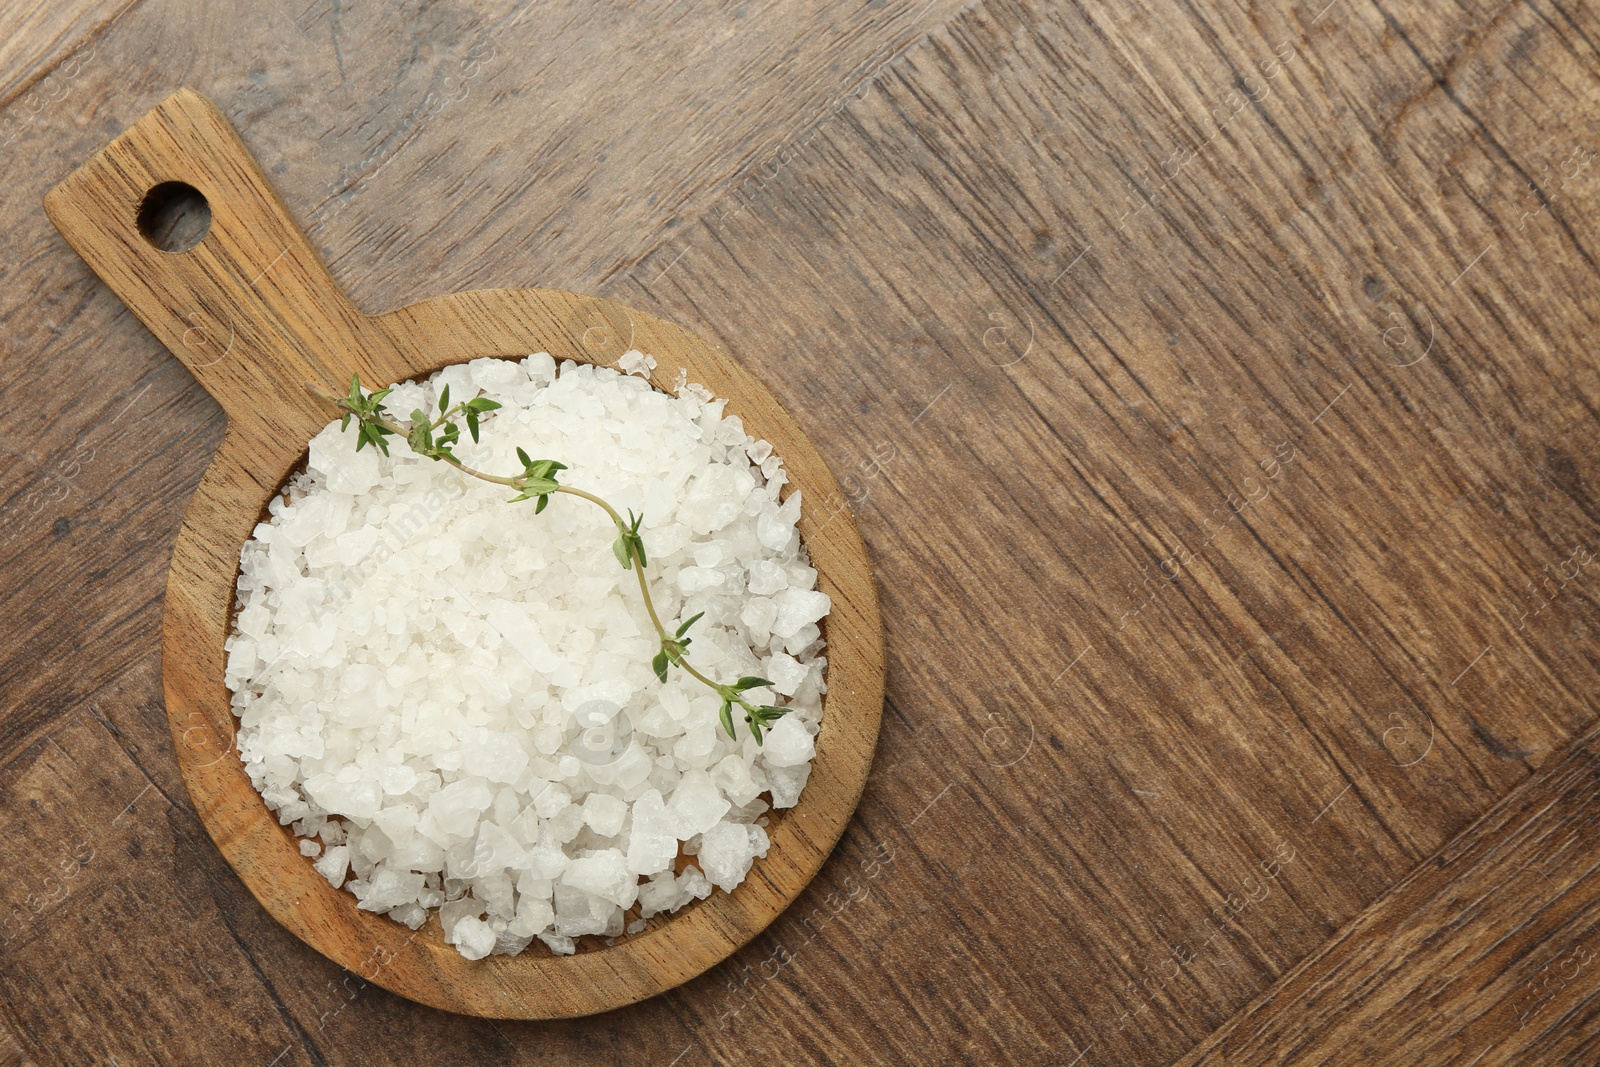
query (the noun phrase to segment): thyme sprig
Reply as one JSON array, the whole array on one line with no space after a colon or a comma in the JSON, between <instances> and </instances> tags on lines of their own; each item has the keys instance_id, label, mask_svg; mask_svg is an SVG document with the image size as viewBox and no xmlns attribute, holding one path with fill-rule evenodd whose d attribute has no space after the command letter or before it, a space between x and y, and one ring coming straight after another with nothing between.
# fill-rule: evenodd
<instances>
[{"instance_id":1,"label":"thyme sprig","mask_svg":"<svg viewBox=\"0 0 1600 1067\"><path fill-rule=\"evenodd\" d=\"M645 572L649 560L640 530L644 516L629 511L626 521L605 499L559 481L558 473L569 469L564 463L547 459L533 460L520 446L516 451L523 472L505 477L474 469L458 459L453 451L461 439L460 418L473 442L479 441L480 417L502 406L481 395L451 406L448 385L440 390L437 416L418 407L405 425L395 420L382 403L393 388L365 392L358 375L353 375L348 395L319 394L342 410L341 430L346 430L353 419L357 422L356 452L370 444L389 457L388 437L404 440L412 453L452 466L465 475L513 489L517 493L508 502L535 501L535 514L541 513L555 494L577 496L603 509L618 531L611 549L622 568L635 573L643 602L660 644L650 664L659 681L666 683L671 667L677 667L715 692L720 699L719 719L730 738L737 739L733 715L737 707L758 746L763 743L763 732L790 710L781 706L753 704L744 693L774 684L765 678L745 675L732 683L720 683L695 668L685 655L693 639L687 634L704 613L695 614L670 632L658 617Z\"/></svg>"}]
</instances>

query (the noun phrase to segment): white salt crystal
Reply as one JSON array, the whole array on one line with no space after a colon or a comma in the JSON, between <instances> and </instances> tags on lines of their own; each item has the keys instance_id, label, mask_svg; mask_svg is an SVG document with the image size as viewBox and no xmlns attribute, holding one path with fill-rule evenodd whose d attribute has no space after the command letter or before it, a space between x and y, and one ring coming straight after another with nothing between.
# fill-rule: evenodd
<instances>
[{"instance_id":1,"label":"white salt crystal","mask_svg":"<svg viewBox=\"0 0 1600 1067\"><path fill-rule=\"evenodd\" d=\"M522 895L519 900L517 914L507 929L519 935L534 936L546 930L554 921L554 909L547 890L544 896Z\"/></svg>"},{"instance_id":2,"label":"white salt crystal","mask_svg":"<svg viewBox=\"0 0 1600 1067\"><path fill-rule=\"evenodd\" d=\"M463 771L469 775L480 776L491 782L514 783L528 765L529 757L515 737L498 731L480 730L462 742Z\"/></svg>"},{"instance_id":3,"label":"white salt crystal","mask_svg":"<svg viewBox=\"0 0 1600 1067\"><path fill-rule=\"evenodd\" d=\"M479 359L465 365L469 370L472 383L477 389L493 392L512 388L527 377L525 373L515 362L507 360Z\"/></svg>"},{"instance_id":4,"label":"white salt crystal","mask_svg":"<svg viewBox=\"0 0 1600 1067\"><path fill-rule=\"evenodd\" d=\"M820 628L814 623L807 623L790 635L784 638L782 644L783 650L797 657L811 655L817 650L814 646L820 637Z\"/></svg>"},{"instance_id":5,"label":"white salt crystal","mask_svg":"<svg viewBox=\"0 0 1600 1067\"><path fill-rule=\"evenodd\" d=\"M648 918L660 912L669 910L677 904L679 896L675 878L670 870L665 870L654 875L647 881L639 885L637 900L641 915Z\"/></svg>"},{"instance_id":6,"label":"white salt crystal","mask_svg":"<svg viewBox=\"0 0 1600 1067\"><path fill-rule=\"evenodd\" d=\"M304 789L307 797L327 813L354 818L369 818L381 808L383 792L376 781L339 781L334 776L324 773L313 776L305 782Z\"/></svg>"},{"instance_id":7,"label":"white salt crystal","mask_svg":"<svg viewBox=\"0 0 1600 1067\"><path fill-rule=\"evenodd\" d=\"M501 599L489 601L486 609L488 621L518 655L522 656L534 669L545 674L552 674L565 664L565 659L552 650L524 605Z\"/></svg>"},{"instance_id":8,"label":"white salt crystal","mask_svg":"<svg viewBox=\"0 0 1600 1067\"><path fill-rule=\"evenodd\" d=\"M619 356L618 363L619 369L628 374L647 377L652 370L658 365L656 359L635 349L631 349Z\"/></svg>"},{"instance_id":9,"label":"white salt crystal","mask_svg":"<svg viewBox=\"0 0 1600 1067\"><path fill-rule=\"evenodd\" d=\"M629 872L635 875L650 875L664 869L671 864L678 851L677 820L667 809L658 790L650 789L635 800L632 807L633 822L627 855L627 865Z\"/></svg>"},{"instance_id":10,"label":"white salt crystal","mask_svg":"<svg viewBox=\"0 0 1600 1067\"><path fill-rule=\"evenodd\" d=\"M385 911L394 906L414 901L423 887L423 875L412 872L402 872L389 868L381 868L376 870L364 894L359 894L361 898L360 908L371 911Z\"/></svg>"},{"instance_id":11,"label":"white salt crystal","mask_svg":"<svg viewBox=\"0 0 1600 1067\"><path fill-rule=\"evenodd\" d=\"M335 889L341 887L346 879L349 865L349 850L347 846L339 845L327 849L321 858L316 861L313 866Z\"/></svg>"},{"instance_id":12,"label":"white salt crystal","mask_svg":"<svg viewBox=\"0 0 1600 1067\"><path fill-rule=\"evenodd\" d=\"M782 551L789 546L795 535L792 525L785 524L779 516L776 508L765 510L757 517L757 534L763 547L773 551Z\"/></svg>"},{"instance_id":13,"label":"white salt crystal","mask_svg":"<svg viewBox=\"0 0 1600 1067\"><path fill-rule=\"evenodd\" d=\"M558 784L553 784L547 788L540 791L533 801L537 813L545 819L552 819L571 804L571 793L565 786Z\"/></svg>"},{"instance_id":14,"label":"white salt crystal","mask_svg":"<svg viewBox=\"0 0 1600 1067\"><path fill-rule=\"evenodd\" d=\"M392 842L397 844L410 840L415 834L419 818L419 811L413 803L401 803L383 808L372 817L371 825L376 827Z\"/></svg>"},{"instance_id":15,"label":"white salt crystal","mask_svg":"<svg viewBox=\"0 0 1600 1067\"><path fill-rule=\"evenodd\" d=\"M486 782L482 778L473 777L451 782L428 800L428 812L445 832L453 836L462 837L470 835L474 830L480 813L490 805L492 797Z\"/></svg>"},{"instance_id":16,"label":"white salt crystal","mask_svg":"<svg viewBox=\"0 0 1600 1067\"><path fill-rule=\"evenodd\" d=\"M610 902L576 887L563 883L556 886L554 894L555 933L569 937L606 933L612 922L613 915L620 919L621 909Z\"/></svg>"},{"instance_id":17,"label":"white salt crystal","mask_svg":"<svg viewBox=\"0 0 1600 1067\"><path fill-rule=\"evenodd\" d=\"M773 807L779 809L793 807L798 801L800 793L809 777L811 764L807 763L789 767L770 765L766 768L766 775L772 798Z\"/></svg>"},{"instance_id":18,"label":"white salt crystal","mask_svg":"<svg viewBox=\"0 0 1600 1067\"><path fill-rule=\"evenodd\" d=\"M322 476L328 489L333 492L357 495L366 493L378 484L383 474L383 462L376 449L367 449L357 453L354 448L354 427L341 433L336 422L332 423L311 441L308 463L311 469Z\"/></svg>"},{"instance_id":19,"label":"white salt crystal","mask_svg":"<svg viewBox=\"0 0 1600 1067\"><path fill-rule=\"evenodd\" d=\"M764 760L768 767L780 767L785 768L809 763L815 754L814 741L803 722L791 714L779 719L767 732L763 752Z\"/></svg>"},{"instance_id":20,"label":"white salt crystal","mask_svg":"<svg viewBox=\"0 0 1600 1067\"><path fill-rule=\"evenodd\" d=\"M672 751L675 758L684 766L704 768L718 741L717 729L713 721L702 720L693 724L674 745Z\"/></svg>"},{"instance_id":21,"label":"white salt crystal","mask_svg":"<svg viewBox=\"0 0 1600 1067\"><path fill-rule=\"evenodd\" d=\"M777 616L777 605L768 597L752 597L745 603L739 618L749 630L752 641L758 644L765 644L771 632L771 627Z\"/></svg>"},{"instance_id":22,"label":"white salt crystal","mask_svg":"<svg viewBox=\"0 0 1600 1067\"><path fill-rule=\"evenodd\" d=\"M637 877L629 872L628 864L621 851L614 849L604 849L570 862L561 878L561 883L605 899L623 908L631 907L637 895Z\"/></svg>"},{"instance_id":23,"label":"white salt crystal","mask_svg":"<svg viewBox=\"0 0 1600 1067\"><path fill-rule=\"evenodd\" d=\"M784 653L780 652L770 657L765 664L763 676L772 681L774 691L785 696L794 696L800 686L808 677L810 670L809 666Z\"/></svg>"},{"instance_id":24,"label":"white salt crystal","mask_svg":"<svg viewBox=\"0 0 1600 1067\"><path fill-rule=\"evenodd\" d=\"M754 481L748 473L729 466L717 465L704 467L693 480L679 505L679 518L697 534L705 534L721 530L740 516L744 499Z\"/></svg>"},{"instance_id":25,"label":"white salt crystal","mask_svg":"<svg viewBox=\"0 0 1600 1067\"><path fill-rule=\"evenodd\" d=\"M814 623L827 614L831 606L830 598L825 593L788 588L774 598L778 609L776 618L771 628L771 632L781 637L792 637L804 626Z\"/></svg>"},{"instance_id":26,"label":"white salt crystal","mask_svg":"<svg viewBox=\"0 0 1600 1067\"><path fill-rule=\"evenodd\" d=\"M572 955L575 951L575 944L572 938L550 931L546 931L537 935L555 955Z\"/></svg>"},{"instance_id":27,"label":"white salt crystal","mask_svg":"<svg viewBox=\"0 0 1600 1067\"><path fill-rule=\"evenodd\" d=\"M528 861L527 851L503 828L494 822L484 822L479 824L477 839L473 851L473 863L477 870L485 874L509 868L521 871L527 868Z\"/></svg>"},{"instance_id":28,"label":"white salt crystal","mask_svg":"<svg viewBox=\"0 0 1600 1067\"><path fill-rule=\"evenodd\" d=\"M460 922L467 919L480 917L484 911L482 903L470 897L460 897L443 903L439 910L441 928L447 943L455 943L455 930Z\"/></svg>"},{"instance_id":29,"label":"white salt crystal","mask_svg":"<svg viewBox=\"0 0 1600 1067\"><path fill-rule=\"evenodd\" d=\"M543 841L527 852L527 870L533 873L536 877L547 880L557 878L563 872L570 861L565 851L560 847L561 843L552 839Z\"/></svg>"},{"instance_id":30,"label":"white salt crystal","mask_svg":"<svg viewBox=\"0 0 1600 1067\"><path fill-rule=\"evenodd\" d=\"M540 352L530 355L522 362L531 381L543 383L552 381L556 376L556 365L554 360L548 353Z\"/></svg>"},{"instance_id":31,"label":"white salt crystal","mask_svg":"<svg viewBox=\"0 0 1600 1067\"><path fill-rule=\"evenodd\" d=\"M462 956L470 960L482 959L490 953L495 946L496 934L481 918L466 917L456 924L454 932L454 942Z\"/></svg>"},{"instance_id":32,"label":"white salt crystal","mask_svg":"<svg viewBox=\"0 0 1600 1067\"><path fill-rule=\"evenodd\" d=\"M717 887L730 891L742 881L756 857L765 855L768 843L765 831L759 826L736 823L720 823L703 835L698 857L706 878Z\"/></svg>"},{"instance_id":33,"label":"white salt crystal","mask_svg":"<svg viewBox=\"0 0 1600 1067\"><path fill-rule=\"evenodd\" d=\"M775 562L768 560L756 560L749 565L749 591L758 596L768 596L789 588L788 576L784 569Z\"/></svg>"},{"instance_id":34,"label":"white salt crystal","mask_svg":"<svg viewBox=\"0 0 1600 1067\"><path fill-rule=\"evenodd\" d=\"M584 820L581 805L568 805L545 823L542 833L550 838L564 844L573 840L583 828Z\"/></svg>"},{"instance_id":35,"label":"white salt crystal","mask_svg":"<svg viewBox=\"0 0 1600 1067\"><path fill-rule=\"evenodd\" d=\"M392 866L409 869L434 871L439 870L445 853L439 844L420 833L416 833L402 841L396 843L389 853L386 862Z\"/></svg>"},{"instance_id":36,"label":"white salt crystal","mask_svg":"<svg viewBox=\"0 0 1600 1067\"><path fill-rule=\"evenodd\" d=\"M703 770L691 769L683 774L668 806L670 812L676 822L675 836L679 839L686 839L710 829L718 823L731 806L723 796L709 774Z\"/></svg>"},{"instance_id":37,"label":"white salt crystal","mask_svg":"<svg viewBox=\"0 0 1600 1067\"><path fill-rule=\"evenodd\" d=\"M651 756L645 752L642 745L632 745L613 763L599 767L590 767L591 776L597 781L618 786L625 791L643 782L648 775L653 764Z\"/></svg>"},{"instance_id":38,"label":"white salt crystal","mask_svg":"<svg viewBox=\"0 0 1600 1067\"><path fill-rule=\"evenodd\" d=\"M627 802L618 797L600 793L592 793L586 798L583 806L585 820L594 832L602 837L611 837L619 833L629 810Z\"/></svg>"},{"instance_id":39,"label":"white salt crystal","mask_svg":"<svg viewBox=\"0 0 1600 1067\"><path fill-rule=\"evenodd\" d=\"M674 737L684 732L681 723L673 717L667 707L659 704L645 713L635 727L652 738L663 739Z\"/></svg>"},{"instance_id":40,"label":"white salt crystal","mask_svg":"<svg viewBox=\"0 0 1600 1067\"><path fill-rule=\"evenodd\" d=\"M486 876L477 875L473 887L474 896L482 900L488 912L491 925L499 929L500 925L508 921L515 915L515 898L511 879L503 873L493 873Z\"/></svg>"},{"instance_id":41,"label":"white salt crystal","mask_svg":"<svg viewBox=\"0 0 1600 1067\"><path fill-rule=\"evenodd\" d=\"M698 867L689 864L677 878L678 906L695 899L704 899L711 894L712 884Z\"/></svg>"},{"instance_id":42,"label":"white salt crystal","mask_svg":"<svg viewBox=\"0 0 1600 1067\"><path fill-rule=\"evenodd\" d=\"M682 568L678 573L677 582L679 589L686 597L723 587L726 579L719 569L695 566Z\"/></svg>"},{"instance_id":43,"label":"white salt crystal","mask_svg":"<svg viewBox=\"0 0 1600 1067\"><path fill-rule=\"evenodd\" d=\"M731 754L718 761L711 775L718 788L733 805L741 807L749 803L760 793L761 789L752 776L750 766L740 755Z\"/></svg>"},{"instance_id":44,"label":"white salt crystal","mask_svg":"<svg viewBox=\"0 0 1600 1067\"><path fill-rule=\"evenodd\" d=\"M379 783L386 796L399 796L409 793L417 783L417 775L414 769L402 763L384 766L379 773Z\"/></svg>"},{"instance_id":45,"label":"white salt crystal","mask_svg":"<svg viewBox=\"0 0 1600 1067\"><path fill-rule=\"evenodd\" d=\"M515 955L523 951L532 940L531 936L515 934L508 928L497 933L495 944L490 953L496 955Z\"/></svg>"}]
</instances>

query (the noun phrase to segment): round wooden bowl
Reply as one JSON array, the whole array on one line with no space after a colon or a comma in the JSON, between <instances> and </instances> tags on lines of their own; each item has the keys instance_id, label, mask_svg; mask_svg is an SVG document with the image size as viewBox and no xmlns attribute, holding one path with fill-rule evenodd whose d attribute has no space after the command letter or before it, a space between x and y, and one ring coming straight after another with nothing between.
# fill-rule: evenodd
<instances>
[{"instance_id":1,"label":"round wooden bowl","mask_svg":"<svg viewBox=\"0 0 1600 1067\"><path fill-rule=\"evenodd\" d=\"M881 718L884 669L882 628L866 550L833 477L808 438L762 385L714 347L673 324L608 301L549 290L486 290L443 296L374 317L362 313L341 293L225 117L200 94L185 89L168 98L46 195L46 213L74 248L225 409L226 437L190 504L172 556L163 621L163 682L177 758L196 810L220 851L266 910L299 938L341 966L397 994L442 1009L487 1017L534 1019L582 1016L639 1001L692 978L729 956L770 923L817 873L849 821L868 775ZM240 551L263 510L333 412L313 391L343 393L354 371L368 384L395 382L480 356L519 357L541 349L560 359L610 363L629 346L656 355L656 386L670 388L680 368L728 402L751 433L772 443L806 502L799 528L833 610L826 621L829 687L813 771L798 806L773 822L770 851L732 895L720 892L609 946L558 958L536 945L522 955L469 961L443 942L435 915L417 934L388 918L360 911L352 894L329 887L253 788L232 745L236 727L223 672ZM212 223L200 242L181 252L161 251L139 222L153 192L184 188L196 189L209 205Z\"/></svg>"}]
</instances>

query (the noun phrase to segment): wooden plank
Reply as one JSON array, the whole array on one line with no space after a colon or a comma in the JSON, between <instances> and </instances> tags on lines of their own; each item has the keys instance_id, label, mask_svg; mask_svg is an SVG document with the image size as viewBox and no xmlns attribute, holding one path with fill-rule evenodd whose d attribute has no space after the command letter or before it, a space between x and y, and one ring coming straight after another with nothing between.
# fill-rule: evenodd
<instances>
[{"instance_id":1,"label":"wooden plank","mask_svg":"<svg viewBox=\"0 0 1600 1067\"><path fill-rule=\"evenodd\" d=\"M0 107L5 107L4 120L0 124L0 146L13 146L51 106L71 92L72 84L97 57L93 38L139 0L81 0L69 3L49 3L42 0L19 0L0 9ZM44 81L27 106L13 106L16 96Z\"/></svg>"},{"instance_id":2,"label":"wooden plank","mask_svg":"<svg viewBox=\"0 0 1600 1067\"><path fill-rule=\"evenodd\" d=\"M968 956L1003 961L1009 1017L1038 1021L1066 1061L1093 1046L1086 1062L1157 1063L1176 1055L1433 850L1592 716L1593 645L1516 630L1519 587L1588 536L1587 503L1548 483L1481 416L1502 397L1462 397L1417 327L1428 322L1508 383L1533 372L1448 284L1478 249L1461 254L1447 202L1420 228L1436 178L1420 165L1394 166L1380 137L1359 123L1328 124L1326 91L1399 80L1422 92L1430 76L1381 26L1360 27L1342 48L1299 26L1151 26L1160 43L1137 51L1121 28L1073 13L984 4L915 51L735 220L710 215L654 256L666 276L636 283L671 311L747 354L797 410L829 410L821 445L863 484L865 529L882 564L892 647L903 650L882 752L890 765L922 752L929 770L878 794L905 826L952 776L959 819L941 828L940 852L972 857L966 877L998 880L1006 891L963 890L944 899L917 936L966 949L867 980L896 992L876 1012L904 1056L951 1055L955 1039L921 1021L960 1015ZM1113 194L1196 141L1183 127L1229 96L1229 68L1259 70L1285 39L1296 47L1263 94L1141 212ZM1595 305L1585 265L1551 233L1531 237L1569 291L1543 324L1571 354ZM1409 120L1467 173L1493 171L1499 160L1441 93ZM1010 768L975 767L995 729L1034 735L1036 746ZM1347 173L1308 194L1308 153L1338 160ZM1593 589L1571 588L1561 606L1566 626L1593 617ZM856 1023L843 988L819 992L828 1015ZM1180 64L1220 51L1212 87ZM1431 309L1401 336L1384 333L1421 299ZM736 1030L714 1053L732 1059L754 1030ZM1594 385L1588 368L1561 379L1580 396ZM945 869L921 883L969 884ZM875 1032L855 1030L856 1047L877 1047Z\"/></svg>"},{"instance_id":3,"label":"wooden plank","mask_svg":"<svg viewBox=\"0 0 1600 1067\"><path fill-rule=\"evenodd\" d=\"M0 985L6 1025L29 1055L47 1062L200 1062L211 1056L239 1056L289 1032L229 935L221 913L193 895L170 892L180 859L166 795L143 775L90 712L81 711L5 767L0 776L0 810L10 868L0 921ZM95 1018L94 1026L60 1027L60 1018Z\"/></svg>"},{"instance_id":4,"label":"wooden plank","mask_svg":"<svg viewBox=\"0 0 1600 1067\"><path fill-rule=\"evenodd\" d=\"M1419 866L1375 904L1179 1062L1183 1064L1359 1064L1383 1060L1412 1063L1575 1063L1592 1061L1599 1038L1600 991L1592 973L1600 957L1600 853L1593 825L1600 816L1600 735L1591 733L1526 781L1429 861Z\"/></svg>"},{"instance_id":5,"label":"wooden plank","mask_svg":"<svg viewBox=\"0 0 1600 1067\"><path fill-rule=\"evenodd\" d=\"M26 152L0 153L9 230L0 239L0 395L48 414L33 436L5 440L2 597L18 637L0 649L5 753L25 752L90 698L162 788L176 780L150 660L168 539L222 427L209 402L70 257L30 205L181 78L220 99L356 300L370 310L454 288L538 284L604 292L710 335L773 386L845 480L879 569L890 634L890 697L877 765L857 821L809 892L746 952L683 990L585 1024L488 1026L415 1008L369 987L333 1015L341 976L257 911L197 834L168 875L125 867L152 901L207 894L235 924L236 946L175 923L162 931L188 953L263 976L240 1010L295 1021L249 1047L245 1061L410 1063L464 1044L475 1058L726 1062L1169 1063L1245 1006L1593 723L1595 572L1563 580L1578 543L1595 549L1596 409L1593 167L1530 198L1526 183L1593 146L1595 15L1563 4L1418 9L1346 4L1085 8L1004 2L821 9L783 29L787 9L690 5L598 12L545 4L519 25L509 10L278 4L197 16L180 0L145 0L98 38L102 58L44 111ZM6 989L33 1016L76 1031L116 1026L115 984L63 940L83 1008L18 983ZM205 1016L172 1021L163 1059L179 1063ZM43 1025L27 1054L64 1062ZM1576 1042L1595 1029L1582 1012L1561 1016ZM66 478L79 438L98 453Z\"/></svg>"},{"instance_id":6,"label":"wooden plank","mask_svg":"<svg viewBox=\"0 0 1600 1067\"><path fill-rule=\"evenodd\" d=\"M8 1029L0 1028L0 1064L4 1067L36 1067L36 1062L28 1056L21 1041L12 1036Z\"/></svg>"}]
</instances>

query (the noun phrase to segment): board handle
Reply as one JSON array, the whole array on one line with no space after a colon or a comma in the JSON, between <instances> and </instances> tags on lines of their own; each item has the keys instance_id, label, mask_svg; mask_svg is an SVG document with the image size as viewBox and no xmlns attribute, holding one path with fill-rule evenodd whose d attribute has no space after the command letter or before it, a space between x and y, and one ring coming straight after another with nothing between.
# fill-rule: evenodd
<instances>
[{"instance_id":1,"label":"board handle","mask_svg":"<svg viewBox=\"0 0 1600 1067\"><path fill-rule=\"evenodd\" d=\"M226 117L203 95L185 87L172 94L44 196L46 215L83 259L224 408L232 430L267 429L266 412L275 409L316 410L312 392L346 392L352 371L368 382L377 381L368 322L337 286ZM151 232L148 211L157 201L174 194L203 197L210 210L210 225L198 242L181 251L163 251L161 235Z\"/></svg>"}]
</instances>

